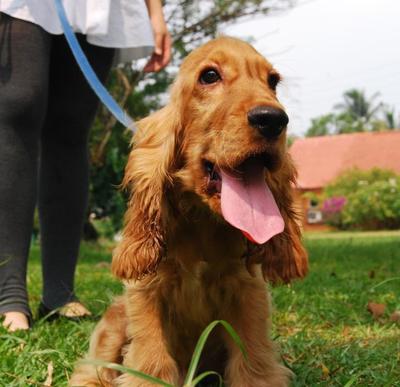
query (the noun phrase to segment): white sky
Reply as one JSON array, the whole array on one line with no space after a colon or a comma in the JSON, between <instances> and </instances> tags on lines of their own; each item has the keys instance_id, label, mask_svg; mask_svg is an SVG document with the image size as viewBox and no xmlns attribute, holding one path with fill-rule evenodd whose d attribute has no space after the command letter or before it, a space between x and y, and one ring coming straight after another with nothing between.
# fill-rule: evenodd
<instances>
[{"instance_id":1,"label":"white sky","mask_svg":"<svg viewBox=\"0 0 400 387\"><path fill-rule=\"evenodd\" d=\"M291 121L288 133L302 135L309 126L311 118L330 112L335 104L341 101L343 92L351 88L363 89L368 97L380 91L379 99L394 107L399 116L400 109L400 0L311 0L306 2L300 0L303 4L281 14L253 20L230 27L224 33L243 38L253 37L253 45L275 65L285 79L280 88L280 98L287 108Z\"/></svg>"}]
</instances>

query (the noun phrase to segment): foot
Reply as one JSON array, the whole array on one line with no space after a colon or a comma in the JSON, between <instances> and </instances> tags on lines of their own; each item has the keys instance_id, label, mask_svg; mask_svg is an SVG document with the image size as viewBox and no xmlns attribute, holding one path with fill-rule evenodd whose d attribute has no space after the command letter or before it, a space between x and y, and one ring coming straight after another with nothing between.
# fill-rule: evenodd
<instances>
[{"instance_id":1,"label":"foot","mask_svg":"<svg viewBox=\"0 0 400 387\"><path fill-rule=\"evenodd\" d=\"M20 312L15 312L12 311L4 313L4 317L3 326L10 332L14 332L18 330L28 330L29 328L29 322L28 318L24 313Z\"/></svg>"},{"instance_id":2,"label":"foot","mask_svg":"<svg viewBox=\"0 0 400 387\"><path fill-rule=\"evenodd\" d=\"M90 316L92 315L90 311L82 304L80 302L74 301L66 304L62 307L59 310L59 315L68 318L79 318L83 317Z\"/></svg>"}]
</instances>

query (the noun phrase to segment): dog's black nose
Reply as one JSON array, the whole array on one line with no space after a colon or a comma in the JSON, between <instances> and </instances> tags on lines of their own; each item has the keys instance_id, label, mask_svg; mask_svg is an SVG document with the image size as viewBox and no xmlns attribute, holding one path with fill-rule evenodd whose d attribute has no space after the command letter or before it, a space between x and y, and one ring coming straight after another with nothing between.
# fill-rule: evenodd
<instances>
[{"instance_id":1,"label":"dog's black nose","mask_svg":"<svg viewBox=\"0 0 400 387\"><path fill-rule=\"evenodd\" d=\"M251 126L259 130L262 135L268 139L273 139L279 136L279 135L287 125L289 121L287 114L281 109L268 106L257 106L248 112L248 121Z\"/></svg>"}]
</instances>

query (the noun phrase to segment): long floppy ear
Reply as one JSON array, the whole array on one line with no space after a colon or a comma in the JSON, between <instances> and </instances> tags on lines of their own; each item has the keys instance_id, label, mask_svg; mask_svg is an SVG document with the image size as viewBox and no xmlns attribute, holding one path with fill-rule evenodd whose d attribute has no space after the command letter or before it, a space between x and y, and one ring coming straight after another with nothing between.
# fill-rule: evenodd
<instances>
[{"instance_id":1,"label":"long floppy ear","mask_svg":"<svg viewBox=\"0 0 400 387\"><path fill-rule=\"evenodd\" d=\"M302 243L300 223L301 218L294 204L294 186L297 174L290 156L286 153L283 166L277 173L268 175L268 184L273 194L285 223L285 228L283 233L276 235L269 241L262 246L258 247L253 246L253 251L250 251L250 255L248 259L248 264L254 262L261 263L264 277L273 283L281 282L288 283L292 280L298 278L302 278L308 273L308 258L307 253Z\"/></svg>"},{"instance_id":2,"label":"long floppy ear","mask_svg":"<svg viewBox=\"0 0 400 387\"><path fill-rule=\"evenodd\" d=\"M171 174L173 170L177 156L177 139L180 126L180 112L170 104L138 123L138 130L133 139L133 147L125 171L123 186L129 189L131 193L125 218L125 224L122 239L114 253L112 263L112 272L121 279L139 279L148 274L154 273L163 255L165 236L163 221L165 201L165 193L172 182Z\"/></svg>"}]
</instances>

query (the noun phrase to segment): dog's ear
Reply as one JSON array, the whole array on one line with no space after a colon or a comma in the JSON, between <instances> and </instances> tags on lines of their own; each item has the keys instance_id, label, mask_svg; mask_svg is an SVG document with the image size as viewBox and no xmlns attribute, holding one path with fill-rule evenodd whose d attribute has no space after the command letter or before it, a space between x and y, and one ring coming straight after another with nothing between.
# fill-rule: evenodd
<instances>
[{"instance_id":1,"label":"dog's ear","mask_svg":"<svg viewBox=\"0 0 400 387\"><path fill-rule=\"evenodd\" d=\"M287 283L296 278L302 278L308 273L308 258L307 253L302 243L301 230L300 225L301 219L298 209L295 208L294 197L294 185L296 178L296 171L289 155L287 153L282 167L277 173L271 174L267 177L268 184L273 194L285 223L285 228L283 232L275 236L262 246L251 246L250 253L247 264L261 263L263 272L264 278L274 283L282 282Z\"/></svg>"},{"instance_id":2,"label":"dog's ear","mask_svg":"<svg viewBox=\"0 0 400 387\"><path fill-rule=\"evenodd\" d=\"M262 262L262 267L264 278L274 283L282 282L287 283L296 278L302 278L308 273L308 258L307 253L301 241L301 232L296 220L297 215L293 214L291 217L284 216L286 224L284 232L273 237L264 247L264 258Z\"/></svg>"},{"instance_id":3,"label":"dog's ear","mask_svg":"<svg viewBox=\"0 0 400 387\"><path fill-rule=\"evenodd\" d=\"M180 127L180 113L170 104L153 114L138 123L138 130L133 139L133 145L125 171L123 186L130 191L130 198L125 216L125 224L122 239L114 253L112 263L112 272L121 279L139 279L148 274L154 273L163 255L165 236L165 232L163 224L165 213L165 194L172 182L172 174L177 157L177 140Z\"/></svg>"}]
</instances>

